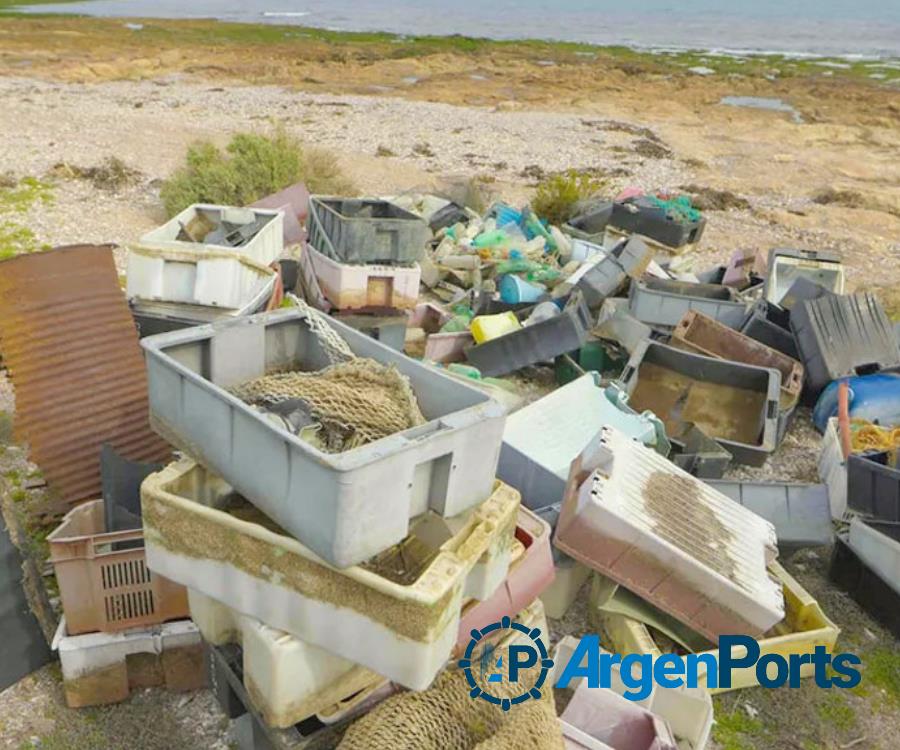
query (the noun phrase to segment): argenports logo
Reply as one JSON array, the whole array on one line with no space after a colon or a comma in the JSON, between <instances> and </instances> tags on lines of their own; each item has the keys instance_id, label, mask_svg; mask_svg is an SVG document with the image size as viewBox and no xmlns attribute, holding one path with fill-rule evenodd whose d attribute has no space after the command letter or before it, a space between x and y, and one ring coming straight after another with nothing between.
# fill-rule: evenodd
<instances>
[{"instance_id":1,"label":"argenports logo","mask_svg":"<svg viewBox=\"0 0 900 750\"><path fill-rule=\"evenodd\" d=\"M554 663L548 653L539 628L531 629L504 616L501 621L493 623L479 630L473 630L464 655L457 664L463 669L470 688L470 698L484 700L500 707L505 711L530 699L539 699L542 694L541 689ZM540 670L537 678L530 687L523 684L521 693L513 691L513 697L495 695L490 690L491 685L518 685L521 673L539 666ZM511 638L508 646L499 648L492 645L503 635L502 631L512 631L511 635L515 636L517 632L525 637Z\"/></svg>"}]
</instances>

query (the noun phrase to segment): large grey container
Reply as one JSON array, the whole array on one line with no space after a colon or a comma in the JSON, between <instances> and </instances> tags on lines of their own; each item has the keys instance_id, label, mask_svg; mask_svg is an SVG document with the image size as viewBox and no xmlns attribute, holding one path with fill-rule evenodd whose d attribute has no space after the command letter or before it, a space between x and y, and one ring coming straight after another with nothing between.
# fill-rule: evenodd
<instances>
[{"instance_id":1,"label":"large grey container","mask_svg":"<svg viewBox=\"0 0 900 750\"><path fill-rule=\"evenodd\" d=\"M766 482L743 482L723 480L707 480L708 484L740 504L769 521L775 526L780 547L792 549L807 546L825 545L830 543L833 535L828 490L825 484L801 484Z\"/></svg>"},{"instance_id":2,"label":"large grey container","mask_svg":"<svg viewBox=\"0 0 900 750\"><path fill-rule=\"evenodd\" d=\"M789 312L761 298L756 302L751 309L747 318L740 327L740 332L754 339L799 361L800 357L793 334L790 329Z\"/></svg>"},{"instance_id":3,"label":"large grey container","mask_svg":"<svg viewBox=\"0 0 900 750\"><path fill-rule=\"evenodd\" d=\"M465 351L466 357L485 376L496 376L510 373L529 365L553 359L557 356L581 348L593 323L590 312L581 294L575 291L571 296L561 314L471 347ZM520 317L527 317L527 311L518 313Z\"/></svg>"},{"instance_id":4,"label":"large grey container","mask_svg":"<svg viewBox=\"0 0 900 750\"><path fill-rule=\"evenodd\" d=\"M892 326L876 296L868 292L845 296L831 295L799 303L791 312L790 324L807 374L807 384L811 395L817 395L831 382L841 377L866 374L900 366L900 351Z\"/></svg>"},{"instance_id":5,"label":"large grey container","mask_svg":"<svg viewBox=\"0 0 900 750\"><path fill-rule=\"evenodd\" d=\"M409 379L427 423L342 453L324 453L276 424L224 389L270 372L287 369L318 370L330 364L322 343L308 328L305 311L283 310L142 339L146 352L151 420L155 430L219 475L277 523L328 562L340 568L357 564L405 538L411 518L429 509L445 517L455 515L485 500L492 492L505 420L505 409L487 395L403 355L333 319L320 316L357 354L395 367Z\"/></svg>"},{"instance_id":6,"label":"large grey container","mask_svg":"<svg viewBox=\"0 0 900 750\"><path fill-rule=\"evenodd\" d=\"M900 470L889 466L889 452L873 452L862 454L852 454L846 459L847 507L854 511L881 521L900 522Z\"/></svg>"},{"instance_id":7,"label":"large grey container","mask_svg":"<svg viewBox=\"0 0 900 750\"><path fill-rule=\"evenodd\" d=\"M639 237L633 237L620 243L584 273L576 284L576 288L583 293L586 302L591 309L599 307L605 299L614 295L623 287L629 277L638 279L652 259L652 251Z\"/></svg>"},{"instance_id":8,"label":"large grey container","mask_svg":"<svg viewBox=\"0 0 900 750\"><path fill-rule=\"evenodd\" d=\"M353 264L413 264L422 258L427 244L432 238L431 230L423 219L387 201L372 199L359 199L321 196L311 196L309 202L308 231L310 244L320 252L338 262Z\"/></svg>"},{"instance_id":9,"label":"large grey container","mask_svg":"<svg viewBox=\"0 0 900 750\"><path fill-rule=\"evenodd\" d=\"M688 282L668 281L656 279L632 283L629 298L629 307L632 315L639 320L652 326L675 327L687 311L696 310L734 329L738 329L745 320L747 306L744 302L734 301L731 290L727 287L715 285L693 284Z\"/></svg>"},{"instance_id":10,"label":"large grey container","mask_svg":"<svg viewBox=\"0 0 900 750\"><path fill-rule=\"evenodd\" d=\"M649 340L643 342L635 349L621 377L630 398L630 405L634 410L650 410L663 421L668 435L681 435L691 422L729 451L736 462L759 467L775 449L777 442L781 376L777 370L712 358L686 352Z\"/></svg>"}]
</instances>

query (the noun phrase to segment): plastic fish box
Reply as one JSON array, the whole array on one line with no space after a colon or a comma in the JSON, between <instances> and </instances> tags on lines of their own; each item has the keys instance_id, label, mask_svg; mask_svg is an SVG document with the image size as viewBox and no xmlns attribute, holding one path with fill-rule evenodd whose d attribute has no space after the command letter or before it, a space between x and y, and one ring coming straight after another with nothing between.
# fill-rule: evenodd
<instances>
[{"instance_id":1,"label":"plastic fish box","mask_svg":"<svg viewBox=\"0 0 900 750\"><path fill-rule=\"evenodd\" d=\"M482 601L470 601L462 609L457 647L464 647L469 640L473 629L480 629L493 622L500 621L503 616L513 616L531 604L554 581L554 563L551 545L552 529L546 522L527 509L520 506L515 533L515 547L507 576L491 597Z\"/></svg>"},{"instance_id":2,"label":"plastic fish box","mask_svg":"<svg viewBox=\"0 0 900 750\"><path fill-rule=\"evenodd\" d=\"M621 289L629 278L638 279L644 272L652 259L652 250L638 237L633 237L618 243L615 247L586 269L578 278L575 287L583 293L586 302L591 309L600 306L605 299L612 296Z\"/></svg>"},{"instance_id":3,"label":"plastic fish box","mask_svg":"<svg viewBox=\"0 0 900 750\"><path fill-rule=\"evenodd\" d=\"M780 373L776 370L693 354L652 341L644 341L636 348L621 378L629 395L631 408L650 411L662 420L669 435L680 435L692 423L731 453L735 462L759 467L776 448L780 407Z\"/></svg>"},{"instance_id":4,"label":"plastic fish box","mask_svg":"<svg viewBox=\"0 0 900 750\"><path fill-rule=\"evenodd\" d=\"M216 646L232 643L241 645L243 683L252 704L265 723L276 728L287 728L333 706L347 697L376 684L383 682L384 678L367 669L266 625L253 618L238 612L193 590L189 595L191 617L207 643Z\"/></svg>"},{"instance_id":5,"label":"plastic fish box","mask_svg":"<svg viewBox=\"0 0 900 750\"><path fill-rule=\"evenodd\" d=\"M768 482L746 482L708 480L708 484L753 512L769 521L775 526L779 547L788 549L829 544L833 537L828 489L825 484L799 484Z\"/></svg>"},{"instance_id":6,"label":"plastic fish box","mask_svg":"<svg viewBox=\"0 0 900 750\"><path fill-rule=\"evenodd\" d=\"M138 304L169 303L215 308L212 312L233 315L256 309L270 297L276 280L275 271L249 257L222 250L200 250L189 247L177 250L149 248L135 245L128 250L127 263L126 292L129 299Z\"/></svg>"},{"instance_id":7,"label":"plastic fish box","mask_svg":"<svg viewBox=\"0 0 900 750\"><path fill-rule=\"evenodd\" d=\"M188 619L116 633L96 633L68 635L64 616L60 621L52 645L53 650L58 652L62 671L64 696L69 707L76 708L117 703L127 699L132 689L162 686L171 691L188 691L204 688L203 654L200 634L195 624Z\"/></svg>"},{"instance_id":8,"label":"plastic fish box","mask_svg":"<svg viewBox=\"0 0 900 750\"><path fill-rule=\"evenodd\" d=\"M142 339L147 361L151 421L155 429L219 475L274 520L332 565L343 567L359 563L406 537L409 519L430 509L444 516L454 516L483 501L492 493L505 420L504 408L489 396L403 355L329 317L311 313L344 339L355 354L394 366L409 379L427 423L343 453L325 453L278 426L224 389L272 371L287 369L319 370L329 364L324 346L309 329L304 311L288 309Z\"/></svg>"},{"instance_id":9,"label":"plastic fish box","mask_svg":"<svg viewBox=\"0 0 900 750\"><path fill-rule=\"evenodd\" d=\"M706 356L763 367L777 369L781 374L781 408L785 410L792 408L798 402L803 386L804 367L796 360L724 325L696 310L690 310L679 322L672 334L669 345Z\"/></svg>"},{"instance_id":10,"label":"plastic fish box","mask_svg":"<svg viewBox=\"0 0 900 750\"><path fill-rule=\"evenodd\" d=\"M570 220L562 229L578 239L586 238L581 235L590 237L599 235L601 237L613 213L613 201L599 201L593 202L577 215ZM573 234L568 230L574 230L580 234Z\"/></svg>"},{"instance_id":11,"label":"plastic fish box","mask_svg":"<svg viewBox=\"0 0 900 750\"><path fill-rule=\"evenodd\" d=\"M716 643L722 633L744 633L757 637L784 618L784 604L780 585L768 574L767 567L777 556L775 529L771 524L680 469L655 452L607 426L573 463L554 540L558 549L612 579Z\"/></svg>"},{"instance_id":12,"label":"plastic fish box","mask_svg":"<svg viewBox=\"0 0 900 750\"><path fill-rule=\"evenodd\" d=\"M812 654L817 646L824 646L828 653L833 652L841 629L829 619L818 603L782 566L775 562L770 565L770 570L782 587L785 605L784 618L762 637L758 638L762 658L768 654L778 654L787 660L791 654ZM615 647L615 651L621 654L638 653L651 654L657 659L661 652L646 626L639 622L616 614L603 613L601 620L605 626L604 633ZM710 693L715 694L758 685L755 667L732 670L731 689L708 688ZM800 668L801 677L808 678L814 675L814 664L802 664ZM744 655L743 648L736 648L734 655L737 659ZM701 671L700 682L702 687L706 687L705 676ZM707 652L717 658L718 651L711 650Z\"/></svg>"},{"instance_id":13,"label":"plastic fish box","mask_svg":"<svg viewBox=\"0 0 900 750\"><path fill-rule=\"evenodd\" d=\"M733 293L729 287L656 279L651 279L644 282L632 283L629 295L629 307L632 316L649 325L671 328L677 325L688 311L696 310L731 328L737 329L741 326L747 316L747 304L733 299Z\"/></svg>"},{"instance_id":14,"label":"plastic fish box","mask_svg":"<svg viewBox=\"0 0 900 750\"><path fill-rule=\"evenodd\" d=\"M880 578L885 581L900 595L900 523L871 520L856 517L851 520L848 537L848 544L864 564Z\"/></svg>"},{"instance_id":15,"label":"plastic fish box","mask_svg":"<svg viewBox=\"0 0 900 750\"><path fill-rule=\"evenodd\" d=\"M702 217L696 221L682 223L668 217L664 209L643 202L640 197L623 202L614 202L610 224L619 229L644 235L672 248L678 248L688 244L695 244L700 240L706 225L706 219Z\"/></svg>"},{"instance_id":16,"label":"plastic fish box","mask_svg":"<svg viewBox=\"0 0 900 750\"><path fill-rule=\"evenodd\" d=\"M511 556L520 494L499 481L484 502L471 512L446 520L432 513L423 515L412 527L410 538L361 565L341 570L332 567L278 527L223 482L187 458L146 479L142 487L142 508L148 564L154 571L165 571L180 583L260 621L414 689L424 689L442 667L456 641L463 598L489 598L506 577Z\"/></svg>"},{"instance_id":17,"label":"plastic fish box","mask_svg":"<svg viewBox=\"0 0 900 750\"><path fill-rule=\"evenodd\" d=\"M809 281L837 295L843 295L845 280L844 269L839 256L831 253L795 249L777 248L769 251L768 258L768 268L764 298L771 303L780 304L798 279Z\"/></svg>"},{"instance_id":18,"label":"plastic fish box","mask_svg":"<svg viewBox=\"0 0 900 750\"><path fill-rule=\"evenodd\" d=\"M821 445L821 449L817 461L817 470L819 478L828 488L831 516L835 520L842 520L846 513L848 484L847 463L844 457L838 429L837 418L830 418L828 422Z\"/></svg>"},{"instance_id":19,"label":"plastic fish box","mask_svg":"<svg viewBox=\"0 0 900 750\"><path fill-rule=\"evenodd\" d=\"M900 351L892 326L876 296L868 292L845 296L833 295L799 303L791 312L790 324L802 359L806 367L806 382L812 396L817 395L832 381L842 377L867 374L900 366Z\"/></svg>"},{"instance_id":20,"label":"plastic fish box","mask_svg":"<svg viewBox=\"0 0 900 750\"><path fill-rule=\"evenodd\" d=\"M419 261L432 237L431 229L422 218L385 200L348 198L315 195L310 197L307 224L310 244L332 260L350 264L410 264Z\"/></svg>"},{"instance_id":21,"label":"plastic fish box","mask_svg":"<svg viewBox=\"0 0 900 750\"><path fill-rule=\"evenodd\" d=\"M466 349L466 358L486 377L508 374L526 366L553 359L559 355L579 348L586 340L593 321L589 310L581 294L576 292L572 294L563 311L558 315Z\"/></svg>"},{"instance_id":22,"label":"plastic fish box","mask_svg":"<svg viewBox=\"0 0 900 750\"><path fill-rule=\"evenodd\" d=\"M421 269L417 263L410 266L369 265L352 265L336 261L321 253L310 242L307 246L309 256L320 287L327 300L338 310L360 310L377 312L389 310L401 310L414 309L418 303L418 298Z\"/></svg>"},{"instance_id":23,"label":"plastic fish box","mask_svg":"<svg viewBox=\"0 0 900 750\"><path fill-rule=\"evenodd\" d=\"M798 361L800 357L793 334L790 329L788 312L764 300L758 300L751 309L746 319L739 328L740 332Z\"/></svg>"},{"instance_id":24,"label":"plastic fish box","mask_svg":"<svg viewBox=\"0 0 900 750\"><path fill-rule=\"evenodd\" d=\"M140 247L172 251L186 251L220 253L243 256L267 267L282 254L284 249L283 235L284 211L258 208L244 208L205 204L193 204L161 226L143 235L136 244ZM221 232L211 237L207 233L221 226L221 222L226 222L239 231L229 242ZM194 242L188 239L179 239L185 232L201 241ZM129 267L128 276L132 273Z\"/></svg>"},{"instance_id":25,"label":"plastic fish box","mask_svg":"<svg viewBox=\"0 0 900 750\"><path fill-rule=\"evenodd\" d=\"M721 479L732 460L732 454L726 450L718 443L693 424L685 423L680 432L669 436L672 448L669 458L676 465L696 477L704 479Z\"/></svg>"},{"instance_id":26,"label":"plastic fish box","mask_svg":"<svg viewBox=\"0 0 900 750\"><path fill-rule=\"evenodd\" d=\"M618 385L603 387L598 373L590 372L508 416L498 467L498 477L521 492L523 505L532 509L538 509L561 502L571 463L605 425L613 425L628 436L655 447L665 456L669 446L662 423L650 412L639 413L628 407L628 397Z\"/></svg>"},{"instance_id":27,"label":"plastic fish box","mask_svg":"<svg viewBox=\"0 0 900 750\"><path fill-rule=\"evenodd\" d=\"M900 470L891 467L888 463L890 456L889 452L874 452L861 454L851 454L846 461L847 503L849 509L881 521L900 522Z\"/></svg>"}]
</instances>

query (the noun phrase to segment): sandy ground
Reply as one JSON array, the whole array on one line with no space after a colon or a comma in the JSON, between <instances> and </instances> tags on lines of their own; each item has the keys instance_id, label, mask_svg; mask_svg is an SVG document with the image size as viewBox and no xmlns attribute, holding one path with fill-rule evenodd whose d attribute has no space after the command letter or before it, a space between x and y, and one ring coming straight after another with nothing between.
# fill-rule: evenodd
<instances>
[{"instance_id":1,"label":"sandy ground","mask_svg":"<svg viewBox=\"0 0 900 750\"><path fill-rule=\"evenodd\" d=\"M750 87L747 81L640 78L613 71L607 76L580 80L568 67L461 62L458 58L374 62L364 66L309 62L289 79L274 63L260 86L227 79L231 74L179 56L107 60L92 65L36 50L25 65L0 57L0 175L46 177L59 162L90 168L114 155L141 173L135 184L118 192L105 191L84 180L52 177L53 200L16 217L47 244L132 241L162 220L158 183L182 162L187 144L203 137L222 144L236 131L267 128L276 119L306 142L331 148L363 192L382 194L439 186L451 178L478 177L512 203L528 199L535 172L587 167L608 175L613 187L677 188L686 184L727 190L749 202L749 208L711 211L703 246L688 256L697 269L725 259L736 249L791 245L839 252L845 259L850 286L900 284L900 104L883 91L847 89L845 107L838 89L760 82L752 84L753 93L789 95L806 122L798 124L787 114L730 108L717 103L722 95ZM61 707L58 674L50 667L0 695L0 748L45 747L110 748L143 725L142 740L127 747L225 748L229 741L228 726L207 692L188 700L158 691L142 691L121 707L71 715ZM722 745L726 749L893 748L900 724L895 707L849 695L853 719L832 727L817 694L807 686L779 699L780 691L743 691L720 706L748 717L760 712L778 731L764 740ZM825 585L826 551L801 555L790 567L844 628L848 644L862 652L878 644L897 645L845 598ZM818 438L803 413L779 452L761 472L743 473L786 481L814 481ZM817 204L812 198L826 187L856 192L858 208ZM562 631L580 633L590 629L582 601L567 618ZM111 80L139 65L140 80ZM158 717L169 734L153 732ZM647 156L646 140L661 147ZM0 401L10 397L0 386Z\"/></svg>"}]
</instances>

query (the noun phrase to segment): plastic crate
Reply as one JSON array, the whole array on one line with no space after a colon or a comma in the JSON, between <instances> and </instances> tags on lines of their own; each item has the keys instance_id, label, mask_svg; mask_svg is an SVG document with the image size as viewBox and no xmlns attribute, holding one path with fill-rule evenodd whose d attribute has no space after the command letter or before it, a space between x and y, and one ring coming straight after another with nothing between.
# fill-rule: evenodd
<instances>
[{"instance_id":1,"label":"plastic crate","mask_svg":"<svg viewBox=\"0 0 900 750\"><path fill-rule=\"evenodd\" d=\"M848 537L848 544L864 564L880 578L893 587L896 592L900 595L900 523L880 521L856 517L851 520Z\"/></svg>"},{"instance_id":2,"label":"plastic crate","mask_svg":"<svg viewBox=\"0 0 900 750\"><path fill-rule=\"evenodd\" d=\"M815 599L777 562L770 564L770 571L782 586L785 604L785 618L773 628L774 632L758 639L762 659L768 654L778 654L786 660L792 655L812 654L817 646L824 646L828 653L833 652L841 629L829 619ZM654 660L662 654L644 623L616 614L603 612L600 619L604 626L604 633L614 645L617 653L628 654L634 653L653 654ZM730 688L707 688L711 694L715 694L758 685L755 667L733 669ZM816 668L813 664L801 664L800 675L805 678L813 676ZM701 672L699 676L700 685L706 688L705 673ZM718 651L712 650L705 652L717 659ZM743 655L735 653L736 658Z\"/></svg>"},{"instance_id":3,"label":"plastic crate","mask_svg":"<svg viewBox=\"0 0 900 750\"><path fill-rule=\"evenodd\" d=\"M848 486L847 463L844 457L838 427L837 418L830 418L826 427L821 444L821 448L817 461L817 472L820 479L828 488L832 520L841 520L846 516Z\"/></svg>"},{"instance_id":4,"label":"plastic crate","mask_svg":"<svg viewBox=\"0 0 900 750\"><path fill-rule=\"evenodd\" d=\"M423 257L426 246L432 238L432 232L424 220L412 213L384 200L315 196L310 197L307 224L310 244L334 261L351 264L408 264L417 262Z\"/></svg>"},{"instance_id":5,"label":"plastic crate","mask_svg":"<svg viewBox=\"0 0 900 750\"><path fill-rule=\"evenodd\" d=\"M692 423L685 423L679 432L669 435L672 448L669 458L677 466L683 469L693 476L704 479L720 479L732 461L732 454Z\"/></svg>"},{"instance_id":6,"label":"plastic crate","mask_svg":"<svg viewBox=\"0 0 900 750\"><path fill-rule=\"evenodd\" d=\"M632 283L629 295L629 309L632 316L649 325L666 328L672 328L691 310L696 310L729 327L737 330L747 317L747 303L733 300L731 288L715 285L692 284L688 282L668 281L659 279Z\"/></svg>"},{"instance_id":7,"label":"plastic crate","mask_svg":"<svg viewBox=\"0 0 900 750\"><path fill-rule=\"evenodd\" d=\"M77 635L99 631L111 633L188 617L188 603L185 588L152 572L145 563L144 535L141 529L105 533L104 500L96 500L82 504L66 514L61 523L47 538L58 584L69 635Z\"/></svg>"},{"instance_id":8,"label":"plastic crate","mask_svg":"<svg viewBox=\"0 0 900 750\"><path fill-rule=\"evenodd\" d=\"M410 310L417 307L421 270L418 264L409 266L367 265L352 265L336 261L321 253L311 243L307 245L309 257L322 292L327 300L338 310L349 310L379 312L394 310Z\"/></svg>"},{"instance_id":9,"label":"plastic crate","mask_svg":"<svg viewBox=\"0 0 900 750\"><path fill-rule=\"evenodd\" d=\"M663 421L668 435L680 435L690 423L695 425L731 453L734 461L753 466L761 466L777 446L781 378L778 371L694 354L651 341L644 341L635 349L621 379L629 395L631 408L651 411Z\"/></svg>"},{"instance_id":10,"label":"plastic crate","mask_svg":"<svg viewBox=\"0 0 900 750\"><path fill-rule=\"evenodd\" d=\"M233 642L241 646L243 683L256 711L267 725L277 728L287 728L331 707L355 693L384 682L384 678L371 671L261 623L195 591L189 593L191 616L207 643L216 647Z\"/></svg>"},{"instance_id":11,"label":"plastic crate","mask_svg":"<svg viewBox=\"0 0 900 750\"><path fill-rule=\"evenodd\" d=\"M652 259L652 251L640 238L634 237L623 241L580 274L575 285L582 293L588 306L592 309L600 306L605 299L614 295L622 288L629 278L639 279Z\"/></svg>"},{"instance_id":12,"label":"plastic crate","mask_svg":"<svg viewBox=\"0 0 900 750\"><path fill-rule=\"evenodd\" d=\"M837 295L843 295L845 280L844 269L839 256L831 253L794 249L776 248L769 251L768 258L768 267L764 297L769 302L779 305L798 279L809 281Z\"/></svg>"},{"instance_id":13,"label":"plastic crate","mask_svg":"<svg viewBox=\"0 0 900 750\"><path fill-rule=\"evenodd\" d=\"M224 389L270 372L286 369L318 370L330 364L324 346L307 326L307 312L294 309L278 311L142 339L147 361L151 422L156 430L215 472L290 533L331 564L341 567L357 564L405 538L410 519L429 509L443 516L454 516L485 500L492 493L505 419L504 407L484 393L409 358L327 316L311 313L345 340L354 354L394 366L409 379L427 423L343 453L325 453L275 424Z\"/></svg>"},{"instance_id":14,"label":"plastic crate","mask_svg":"<svg viewBox=\"0 0 900 750\"><path fill-rule=\"evenodd\" d=\"M536 363L554 359L558 355L580 348L586 340L593 321L589 310L580 293L575 292L569 299L564 310L554 317L524 327L465 350L467 359L480 370L483 376L495 376L507 374ZM527 313L519 313L519 317L526 318Z\"/></svg>"},{"instance_id":15,"label":"plastic crate","mask_svg":"<svg viewBox=\"0 0 900 750\"><path fill-rule=\"evenodd\" d=\"M851 510L881 521L892 522L900 522L900 471L888 465L890 454L886 452L874 452L862 454L852 454L843 462L846 469L846 490L847 506Z\"/></svg>"},{"instance_id":16,"label":"plastic crate","mask_svg":"<svg viewBox=\"0 0 900 750\"><path fill-rule=\"evenodd\" d=\"M143 235L136 244L141 247L180 252L184 251L221 253L248 258L263 266L268 266L282 254L284 249L283 233L284 211L258 208L241 208L207 204L193 204L161 226ZM179 239L183 229L195 236L202 235L216 224L223 221L246 226L255 226L256 232L248 241L239 245L229 244L223 241L197 242Z\"/></svg>"},{"instance_id":17,"label":"plastic crate","mask_svg":"<svg viewBox=\"0 0 900 750\"><path fill-rule=\"evenodd\" d=\"M149 566L192 589L279 630L381 674L412 689L424 689L442 667L457 639L460 610L464 598L489 598L507 576L520 498L516 491L499 482L480 506L459 517L445 520L431 513L420 518L403 544L362 565L339 570L327 564L236 495L229 486L187 458L146 479L142 488L142 506Z\"/></svg>"},{"instance_id":18,"label":"plastic crate","mask_svg":"<svg viewBox=\"0 0 900 750\"><path fill-rule=\"evenodd\" d=\"M701 238L706 225L706 219L701 217L698 221L681 223L668 217L664 209L647 203L641 197L621 202L614 202L612 215L609 222L612 226L625 231L639 233L670 247L679 248L687 244L696 244Z\"/></svg>"},{"instance_id":19,"label":"plastic crate","mask_svg":"<svg viewBox=\"0 0 900 750\"><path fill-rule=\"evenodd\" d=\"M807 384L810 395L816 396L831 382L841 377L866 374L900 366L900 349L891 324L876 296L868 292L846 296L832 295L798 304L791 312L790 325L807 372Z\"/></svg>"},{"instance_id":20,"label":"plastic crate","mask_svg":"<svg viewBox=\"0 0 900 750\"><path fill-rule=\"evenodd\" d=\"M800 357L793 334L789 326L789 313L763 299L757 301L751 309L746 319L740 327L740 332L771 348L781 352L798 361Z\"/></svg>"}]
</instances>

